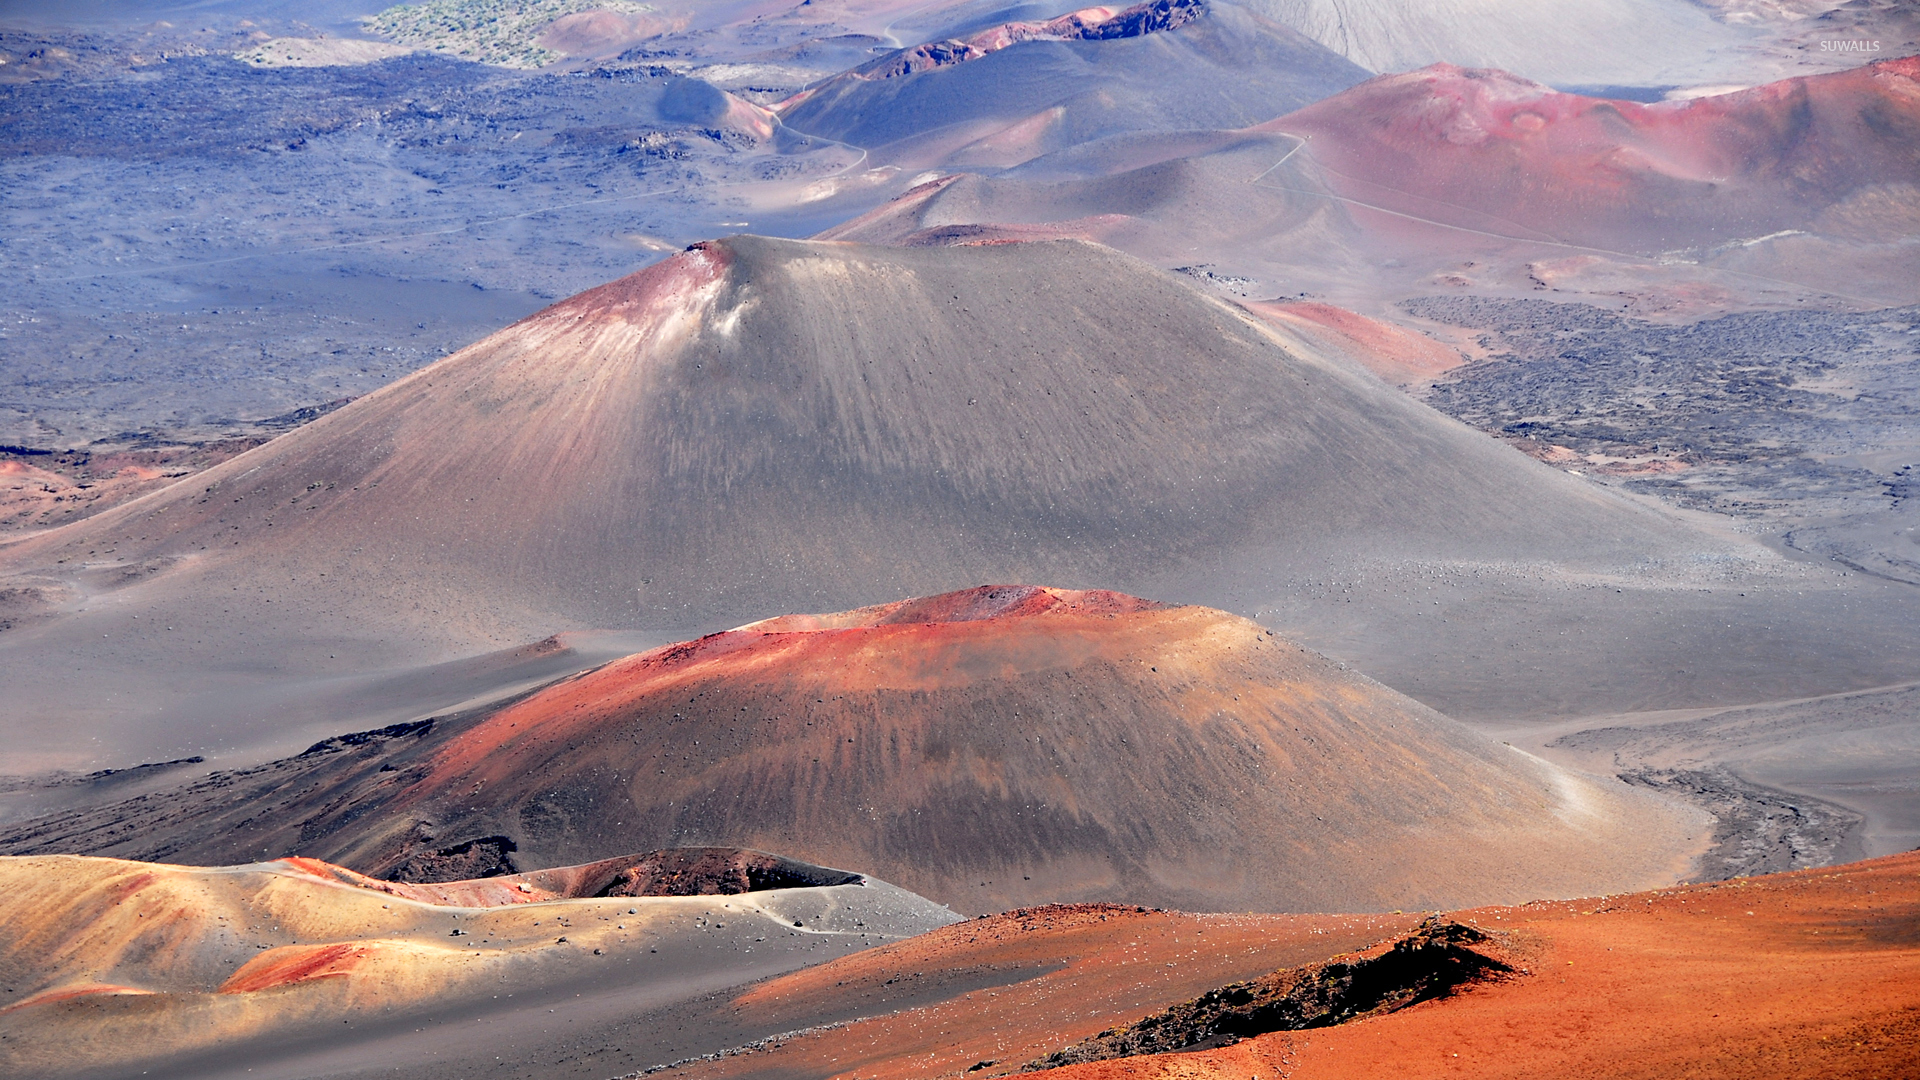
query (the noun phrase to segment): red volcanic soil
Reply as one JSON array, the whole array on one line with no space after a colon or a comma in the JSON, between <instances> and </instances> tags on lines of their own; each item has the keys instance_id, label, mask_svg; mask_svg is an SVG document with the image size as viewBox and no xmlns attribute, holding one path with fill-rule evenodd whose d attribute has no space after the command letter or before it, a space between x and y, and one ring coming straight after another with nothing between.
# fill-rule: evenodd
<instances>
[{"instance_id":1,"label":"red volcanic soil","mask_svg":"<svg viewBox=\"0 0 1920 1080\"><path fill-rule=\"evenodd\" d=\"M574 57L597 58L613 57L641 42L666 32L684 27L687 21L686 16L668 17L593 9L562 16L543 30L537 42L538 46Z\"/></svg>"},{"instance_id":2,"label":"red volcanic soil","mask_svg":"<svg viewBox=\"0 0 1920 1080\"><path fill-rule=\"evenodd\" d=\"M385 771L345 754L331 780L309 775L294 798L268 790L243 820L180 817L175 856L220 861L244 851L297 850L382 877L433 882L442 856L450 878L480 875L477 847L513 852L513 866L573 865L623 850L710 845L788 852L819 865L857 868L965 911L1061 900L1123 900L1211 910L1373 909L1634 887L1678 877L1692 848L1693 819L1617 785L1592 784L1479 735L1370 680L1223 611L1162 605L1111 592L997 585L833 614L779 617L619 660L439 733Z\"/></svg>"},{"instance_id":3,"label":"red volcanic soil","mask_svg":"<svg viewBox=\"0 0 1920 1080\"><path fill-rule=\"evenodd\" d=\"M292 853L351 868L356 884L430 902L512 904L529 898L679 892L682 878L725 893L793 873L793 866L728 854L669 865L660 849L713 847L787 853L810 864L872 874L964 912L1097 899L1209 910L1356 910L1448 906L1645 887L1681 878L1703 838L1700 814L1615 782L1574 774L1495 741L1251 621L1205 607L1164 605L1112 592L987 586L827 615L788 615L616 660L494 707L322 741L296 757L199 781L168 794L45 819L10 842L23 851L80 851L218 864Z\"/></svg>"},{"instance_id":4,"label":"red volcanic soil","mask_svg":"<svg viewBox=\"0 0 1920 1080\"><path fill-rule=\"evenodd\" d=\"M99 983L91 983L75 986L66 986L36 994L1 1008L0 1014L99 995L115 996L122 995L148 995L153 991L113 984Z\"/></svg>"},{"instance_id":5,"label":"red volcanic soil","mask_svg":"<svg viewBox=\"0 0 1920 1080\"><path fill-rule=\"evenodd\" d=\"M1046 615L1113 616L1163 610L1170 605L1104 590L1065 590L1026 586L985 587L905 600L830 614L779 616L749 624L740 630L776 633L973 622L998 619L1018 619Z\"/></svg>"},{"instance_id":6,"label":"red volcanic soil","mask_svg":"<svg viewBox=\"0 0 1920 1080\"><path fill-rule=\"evenodd\" d=\"M1839 867L1575 902L1547 902L1458 913L1451 917L1491 933L1494 947L1519 973L1386 1015L1337 1026L1270 1034L1214 1049L1095 1062L1051 1071L1062 1080L1198 1080L1477 1077L1912 1077L1920 1069L1920 853ZM897 995L903 1006L881 1016L680 1070L691 1078L791 1075L894 1078L1007 1074L1035 1058L1242 978L1270 958L1293 967L1404 933L1412 917L1359 924L1334 917L1236 918L1052 908L981 919L775 980L735 999L736 1010L779 1012L789 1031L804 1027L832 994Z\"/></svg>"},{"instance_id":7,"label":"red volcanic soil","mask_svg":"<svg viewBox=\"0 0 1920 1080\"><path fill-rule=\"evenodd\" d=\"M0 536L62 525L77 521L173 483L176 479L199 472L264 443L266 438L255 437L202 443L133 448L80 449L48 452L21 448L0 449Z\"/></svg>"},{"instance_id":8,"label":"red volcanic soil","mask_svg":"<svg viewBox=\"0 0 1920 1080\"><path fill-rule=\"evenodd\" d=\"M1261 317L1301 334L1321 350L1352 359L1389 383L1405 385L1428 380L1465 362L1463 354L1422 334L1328 304L1309 301L1244 301L1241 305Z\"/></svg>"},{"instance_id":9,"label":"red volcanic soil","mask_svg":"<svg viewBox=\"0 0 1920 1080\"><path fill-rule=\"evenodd\" d=\"M1309 138L1307 151L1343 195L1412 216L1507 236L1651 252L1733 242L1806 227L1825 209L1909 188L1920 174L1920 58L1908 57L1841 72L1790 79L1723 96L1647 105L1564 94L1501 72L1440 64L1407 74L1383 76L1253 129Z\"/></svg>"},{"instance_id":10,"label":"red volcanic soil","mask_svg":"<svg viewBox=\"0 0 1920 1080\"><path fill-rule=\"evenodd\" d=\"M216 992L226 994L248 993L325 978L342 978L352 974L369 952L369 946L354 943L334 943L308 946L288 946L266 952L245 964L220 986Z\"/></svg>"}]
</instances>

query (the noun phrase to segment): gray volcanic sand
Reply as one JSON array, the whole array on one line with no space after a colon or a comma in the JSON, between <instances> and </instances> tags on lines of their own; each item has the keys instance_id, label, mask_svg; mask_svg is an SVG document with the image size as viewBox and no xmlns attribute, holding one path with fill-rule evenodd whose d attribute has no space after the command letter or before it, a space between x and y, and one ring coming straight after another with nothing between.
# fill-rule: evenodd
<instances>
[{"instance_id":1,"label":"gray volcanic sand","mask_svg":"<svg viewBox=\"0 0 1920 1080\"><path fill-rule=\"evenodd\" d=\"M364 723L341 691L367 671L390 671L518 646L561 629L598 627L677 638L791 610L835 610L1000 580L1105 588L1265 616L1270 625L1462 716L1569 715L1804 695L1899 682L1920 665L1909 593L1877 591L1587 484L1462 427L1344 363L1289 347L1244 313L1122 255L1078 242L948 249L888 249L739 237L574 299L191 480L77 525L0 549L23 610L0 644L15 717L7 768L118 766L203 752L273 755Z\"/></svg>"},{"instance_id":2,"label":"gray volcanic sand","mask_svg":"<svg viewBox=\"0 0 1920 1080\"><path fill-rule=\"evenodd\" d=\"M361 718L360 723L384 726L467 709L522 694L558 677L584 670L662 641L658 635L603 632L561 634L526 646L422 665L368 668L345 675L287 686L266 678L231 689L221 702L236 713L253 709L270 712L293 743L310 736L315 742L342 734L343 717ZM8 821L138 796L176 785L182 776L202 774L200 754L82 773L64 769L33 776L0 776L0 821ZM173 737L211 749L219 744L217 730L194 722L205 717L161 712L159 723ZM18 768L33 769L33 757L24 755ZM102 759L113 760L116 754L102 746Z\"/></svg>"},{"instance_id":3,"label":"gray volcanic sand","mask_svg":"<svg viewBox=\"0 0 1920 1080\"><path fill-rule=\"evenodd\" d=\"M1686 783L1723 788L1748 787L1750 799L1786 793L1786 804L1803 807L1797 819L1791 813L1774 831L1791 835L1840 807L1854 813L1838 815L1842 833L1823 846L1813 837L1782 835L1778 846L1795 866L1904 852L1920 845L1920 687L1910 684L1876 690L1718 710L1693 710L1593 717L1527 732L1523 742L1536 744L1544 755L1586 770L1679 780L1662 786L1679 791Z\"/></svg>"}]
</instances>

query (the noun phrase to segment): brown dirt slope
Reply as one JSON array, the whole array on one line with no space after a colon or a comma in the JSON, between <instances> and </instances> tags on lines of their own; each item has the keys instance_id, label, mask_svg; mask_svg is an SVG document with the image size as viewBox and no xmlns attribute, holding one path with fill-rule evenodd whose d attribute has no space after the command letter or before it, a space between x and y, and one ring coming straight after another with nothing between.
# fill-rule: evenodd
<instances>
[{"instance_id":1,"label":"brown dirt slope","mask_svg":"<svg viewBox=\"0 0 1920 1080\"><path fill-rule=\"evenodd\" d=\"M710 845L788 852L810 862L867 871L966 912L1061 900L1110 900L1211 910L1358 910L1442 906L1637 887L1678 879L1703 832L1697 819L1620 784L1587 779L1485 738L1363 676L1234 615L1198 607L1167 607L1116 594L1004 585L834 615L786 617L628 657L467 721L441 723L396 757L323 752L241 787L211 786L13 827L6 851L78 851L215 863L294 852L409 881L482 873L477 855L505 869L574 864L638 849Z\"/></svg>"},{"instance_id":2,"label":"brown dirt slope","mask_svg":"<svg viewBox=\"0 0 1920 1080\"><path fill-rule=\"evenodd\" d=\"M1412 330L1332 305L1309 301L1247 301L1241 305L1285 331L1300 335L1312 348L1330 355L1343 356L1391 384L1407 387L1426 384L1442 373L1467 362L1460 350Z\"/></svg>"},{"instance_id":3,"label":"brown dirt slope","mask_svg":"<svg viewBox=\"0 0 1920 1080\"><path fill-rule=\"evenodd\" d=\"M784 975L715 1002L715 1009L746 1030L781 1035L763 1042L737 1041L744 1053L684 1064L673 1072L693 1077L748 1075L873 1076L893 1080L914 1076L1004 1075L1064 1045L1221 986L1363 950L1413 928L1419 917L1400 915L1205 915L1105 904L1030 907L982 917L852 957ZM635 1068L676 1059L657 1054L631 1059ZM670 1015L690 1026L694 1016Z\"/></svg>"},{"instance_id":4,"label":"brown dirt slope","mask_svg":"<svg viewBox=\"0 0 1920 1080\"><path fill-rule=\"evenodd\" d=\"M1257 1035L1334 1026L1385 1014L1460 992L1474 984L1513 975L1516 971L1487 934L1468 925L1434 918L1423 921L1412 933L1359 954L1269 974L1261 978L1224 986L1118 1029L1113 1029L1026 1064L1021 1071L1034 1072L1071 1065L1228 1045Z\"/></svg>"}]
</instances>

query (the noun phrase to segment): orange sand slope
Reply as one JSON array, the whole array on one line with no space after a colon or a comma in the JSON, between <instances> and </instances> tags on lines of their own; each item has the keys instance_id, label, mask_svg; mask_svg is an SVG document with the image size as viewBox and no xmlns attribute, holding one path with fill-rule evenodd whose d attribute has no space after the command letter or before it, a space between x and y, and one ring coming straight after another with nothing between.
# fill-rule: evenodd
<instances>
[{"instance_id":1,"label":"orange sand slope","mask_svg":"<svg viewBox=\"0 0 1920 1080\"><path fill-rule=\"evenodd\" d=\"M74 856L0 857L0 1056L0 1076L43 1075L172 1059L177 1076L180 1056L267 1038L277 1046L317 1031L377 1034L387 1028L413 1029L424 1009L509 1009L538 1000L576 997L581 984L653 998L737 984L955 921L951 912L883 883L815 868L821 879L849 882L716 896L630 896L568 897L608 876L603 866L435 886L409 886L371 880L315 860L293 859L235 867L200 868Z\"/></svg>"},{"instance_id":2,"label":"orange sand slope","mask_svg":"<svg viewBox=\"0 0 1920 1080\"><path fill-rule=\"evenodd\" d=\"M1574 902L1545 902L1459 913L1452 917L1491 932L1494 945L1521 973L1387 1015L1335 1027L1266 1035L1217 1049L1098 1062L1053 1071L1064 1080L1222 1080L1363 1077L1909 1077L1920 1074L1920 852L1826 869ZM873 1079L1004 1075L1045 1054L1256 972L1261 961L1303 964L1406 932L1413 916L1358 923L1336 917L1241 918L1043 908L971 922L771 981L734 999L740 1011L774 1013L788 1031L808 1027L823 995L850 994L911 999L915 985L939 987L904 1008L746 1053L675 1070L681 1080L800 1075ZM1043 957L1041 974L959 986L963 973L1012 970Z\"/></svg>"}]
</instances>

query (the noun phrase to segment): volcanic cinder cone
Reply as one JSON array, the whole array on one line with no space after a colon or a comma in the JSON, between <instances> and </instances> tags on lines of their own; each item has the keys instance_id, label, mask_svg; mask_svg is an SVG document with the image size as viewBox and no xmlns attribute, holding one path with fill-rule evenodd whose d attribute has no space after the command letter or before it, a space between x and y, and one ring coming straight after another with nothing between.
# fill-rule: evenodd
<instances>
[{"instance_id":1,"label":"volcanic cinder cone","mask_svg":"<svg viewBox=\"0 0 1920 1080\"><path fill-rule=\"evenodd\" d=\"M693 846L746 847L873 873L963 911L1085 898L1213 910L1385 910L1610 891L1672 880L1704 839L1696 817L1619 783L1588 780L1486 738L1343 666L1220 610L1160 605L1114 593L999 585L825 616L787 616L625 658L480 716L443 721L424 737L317 750L254 774L75 817L15 827L7 851L73 851L211 862L296 853L403 880L474 876L473 848L510 852L513 869L575 864L637 850Z\"/></svg>"},{"instance_id":2,"label":"volcanic cinder cone","mask_svg":"<svg viewBox=\"0 0 1920 1080\"><path fill-rule=\"evenodd\" d=\"M1291 577L1373 558L1587 560L1614 566L1727 545L1526 458L1429 410L1345 364L1286 347L1256 319L1119 253L1077 241L923 250L740 237L703 245L533 316L458 354L173 488L5 549L0 563L42 607L0 638L0 666L13 694L14 754L88 760L103 742L136 761L225 745L296 747L349 726L363 702L340 697L350 676L520 645L561 629L595 627L683 636L779 610L833 610L996 580L1041 580L1256 609Z\"/></svg>"},{"instance_id":3,"label":"volcanic cinder cone","mask_svg":"<svg viewBox=\"0 0 1920 1080\"><path fill-rule=\"evenodd\" d=\"M1711 288L1756 298L1911 304L1920 233L1920 57L1908 57L1691 100L1642 103L1566 92L1501 71L1443 64L1373 79L1286 115L1242 130L1161 134L1077 145L991 177L964 173L938 178L821 235L829 238L909 245L1057 235L1097 239L1164 266L1184 265L1240 279L1245 296L1289 295L1303 285L1362 308L1437 289L1546 287L1530 264L1571 260L1552 279L1570 288L1584 266L1597 276L1576 287L1613 298L1606 274L1630 266L1640 289Z\"/></svg>"}]
</instances>

